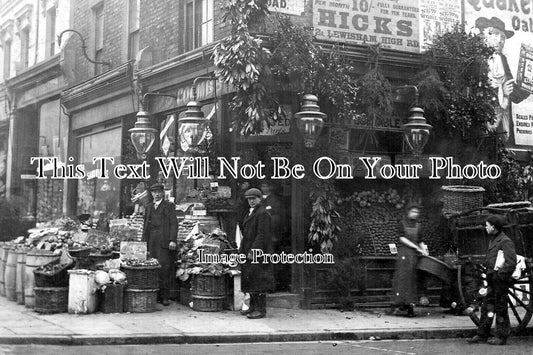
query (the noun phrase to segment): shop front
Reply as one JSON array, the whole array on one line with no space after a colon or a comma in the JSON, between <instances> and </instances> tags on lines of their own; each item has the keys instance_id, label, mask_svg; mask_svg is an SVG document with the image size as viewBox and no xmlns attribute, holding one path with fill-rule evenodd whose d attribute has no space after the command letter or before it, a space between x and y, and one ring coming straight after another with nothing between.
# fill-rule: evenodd
<instances>
[{"instance_id":1,"label":"shop front","mask_svg":"<svg viewBox=\"0 0 533 355\"><path fill-rule=\"evenodd\" d=\"M63 192L66 185L64 180L46 181L36 180L36 164L32 164L32 158L43 157L58 157L65 160L68 141L69 121L67 116L62 112L59 98L61 91L65 86L65 82L60 70L59 56L54 56L7 81L6 85L11 98L13 119L12 152L8 170L11 174L8 187L12 195L22 200L25 211L23 215L29 220L44 220L50 218L56 218L64 214L64 205ZM47 165L46 169L48 174L51 165Z\"/></svg>"},{"instance_id":2,"label":"shop front","mask_svg":"<svg viewBox=\"0 0 533 355\"><path fill-rule=\"evenodd\" d=\"M97 219L101 216L107 216L111 218L119 218L123 212L121 208L129 202L131 196L124 198L123 191L130 187L126 182L122 183L114 172L114 167L121 164L129 159L130 155L124 146L123 140L129 140L125 128L133 122L137 108L136 104L137 100L132 90L132 66L128 63L102 74L92 80L67 89L62 96L62 103L65 107L70 117L71 125L70 144L66 164L77 167L83 172L77 176L72 176L66 179L68 186L68 196L67 211L68 215L88 215Z\"/></svg>"}]
</instances>

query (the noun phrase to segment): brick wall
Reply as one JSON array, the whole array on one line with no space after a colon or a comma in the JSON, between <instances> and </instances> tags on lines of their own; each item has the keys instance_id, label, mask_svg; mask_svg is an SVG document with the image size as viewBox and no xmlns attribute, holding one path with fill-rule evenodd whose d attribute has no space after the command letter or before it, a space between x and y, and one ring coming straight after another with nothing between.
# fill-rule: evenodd
<instances>
[{"instance_id":1,"label":"brick wall","mask_svg":"<svg viewBox=\"0 0 533 355\"><path fill-rule=\"evenodd\" d=\"M91 60L95 60L94 41L94 15L93 10L96 5L103 4L104 29L102 61L111 61L113 69L127 61L127 30L127 0L105 0L101 1L89 0L73 0L72 7L73 24L72 28L80 32L83 36L85 40L87 48L87 55ZM68 46L74 54L73 58L75 69L75 82L70 84L82 82L94 76L94 64L89 62L83 55L80 39L76 34L68 33L71 38ZM107 68L103 66L103 72ZM65 35L63 41L67 36Z\"/></svg>"},{"instance_id":2,"label":"brick wall","mask_svg":"<svg viewBox=\"0 0 533 355\"><path fill-rule=\"evenodd\" d=\"M153 64L157 64L184 53L184 0L140 0L140 33L139 48L151 47ZM82 33L86 41L88 58L94 59L94 22L92 9L97 5L103 3L104 21L104 49L102 57L103 60L112 62L112 67L116 67L127 61L128 21L128 0L73 0L71 4L72 8L72 28ZM82 82L94 76L94 65L83 57L80 40L77 35L67 34L72 37L69 46L75 66L75 82L70 84ZM222 20L223 14L221 8L222 0L214 0L214 25L215 29L214 40L216 41L228 35L231 29L228 23ZM301 17L291 16L292 21L299 24L311 24L311 4L307 5L305 15ZM277 23L275 19L266 27L271 27Z\"/></svg>"},{"instance_id":3,"label":"brick wall","mask_svg":"<svg viewBox=\"0 0 533 355\"><path fill-rule=\"evenodd\" d=\"M148 46L152 49L153 61L154 64L159 63L168 59L174 57L183 52L183 40L180 34L180 25L184 23L183 12L180 7L182 0L162 1L141 0L140 33L140 44L139 48L144 48Z\"/></svg>"}]
</instances>

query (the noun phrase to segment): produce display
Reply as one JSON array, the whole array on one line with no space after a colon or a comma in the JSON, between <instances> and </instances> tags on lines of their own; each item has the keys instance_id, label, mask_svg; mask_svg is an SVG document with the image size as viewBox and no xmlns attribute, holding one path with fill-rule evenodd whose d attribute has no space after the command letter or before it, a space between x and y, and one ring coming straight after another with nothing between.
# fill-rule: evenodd
<instances>
[{"instance_id":1,"label":"produce display","mask_svg":"<svg viewBox=\"0 0 533 355\"><path fill-rule=\"evenodd\" d=\"M341 230L341 239L345 240L344 244L349 246L352 255L380 256L392 256L389 244L398 244L401 233L400 223L404 216L405 201L395 189L389 189L382 192L376 191L364 191L356 193L339 201L340 213L345 218L339 219ZM438 212L434 213L425 209L421 215L422 231L422 237L428 245L432 254L445 253L448 248L448 237L441 231L445 229L439 227L438 223L443 223Z\"/></svg>"},{"instance_id":2,"label":"produce display","mask_svg":"<svg viewBox=\"0 0 533 355\"><path fill-rule=\"evenodd\" d=\"M144 260L136 258L127 258L122 260L122 264L127 266L130 267L139 267L154 266L158 266L160 265L157 259L153 258L148 259Z\"/></svg>"},{"instance_id":3,"label":"produce display","mask_svg":"<svg viewBox=\"0 0 533 355\"><path fill-rule=\"evenodd\" d=\"M207 210L231 210L234 208L232 200L228 198L216 197L214 198L209 198L203 202Z\"/></svg>"},{"instance_id":4,"label":"produce display","mask_svg":"<svg viewBox=\"0 0 533 355\"><path fill-rule=\"evenodd\" d=\"M38 268L37 270L42 273L45 274L50 275L54 275L64 270L73 264L69 263L69 264L54 263L50 263L45 265Z\"/></svg>"},{"instance_id":5,"label":"produce display","mask_svg":"<svg viewBox=\"0 0 533 355\"><path fill-rule=\"evenodd\" d=\"M197 221L192 220L188 219L184 219L183 221L178 224L178 240L183 240L187 237L194 227L196 225Z\"/></svg>"},{"instance_id":6,"label":"produce display","mask_svg":"<svg viewBox=\"0 0 533 355\"><path fill-rule=\"evenodd\" d=\"M186 281L190 275L199 274L210 274L215 276L219 276L227 273L231 273L229 262L205 263L201 263L198 250L205 247L211 254L215 251L220 253L232 247L232 246L225 233L219 229L211 233L207 234L197 233L186 240L182 244L177 255L176 262L177 269L176 276L182 281Z\"/></svg>"}]
</instances>

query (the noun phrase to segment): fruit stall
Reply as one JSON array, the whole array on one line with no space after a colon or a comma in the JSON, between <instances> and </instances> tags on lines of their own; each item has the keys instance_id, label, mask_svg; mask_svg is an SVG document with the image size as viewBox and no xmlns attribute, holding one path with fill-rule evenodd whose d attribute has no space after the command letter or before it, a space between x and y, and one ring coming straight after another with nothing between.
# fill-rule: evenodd
<instances>
[{"instance_id":1,"label":"fruit stall","mask_svg":"<svg viewBox=\"0 0 533 355\"><path fill-rule=\"evenodd\" d=\"M139 227L129 220L110 220L109 225L101 230L84 218L75 219L62 217L53 221L40 224L35 228L28 231L28 237L20 237L0 244L0 295L10 300L40 313L54 313L67 312L75 314L93 313L100 310L105 313L128 312L155 312L158 291L157 274L160 265L156 259L146 259L146 244L139 241ZM123 247L136 244L135 253L128 255L128 249Z\"/></svg>"}]
</instances>

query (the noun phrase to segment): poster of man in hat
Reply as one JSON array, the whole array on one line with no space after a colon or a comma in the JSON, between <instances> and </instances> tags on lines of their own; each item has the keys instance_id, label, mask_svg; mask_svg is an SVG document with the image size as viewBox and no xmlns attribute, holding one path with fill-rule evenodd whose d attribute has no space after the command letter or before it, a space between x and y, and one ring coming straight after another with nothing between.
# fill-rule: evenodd
<instances>
[{"instance_id":1,"label":"poster of man in hat","mask_svg":"<svg viewBox=\"0 0 533 355\"><path fill-rule=\"evenodd\" d=\"M494 102L495 120L492 124L488 124L488 129L496 131L508 147L533 146L533 131L525 128L528 115L533 109L533 100L529 92L517 84L518 63L522 44L533 44L533 34L524 28L509 11L505 11L486 3L466 1L465 6L465 18L467 26L482 36L488 45L494 49L493 55L488 59L489 73L489 82L494 90Z\"/></svg>"}]
</instances>

